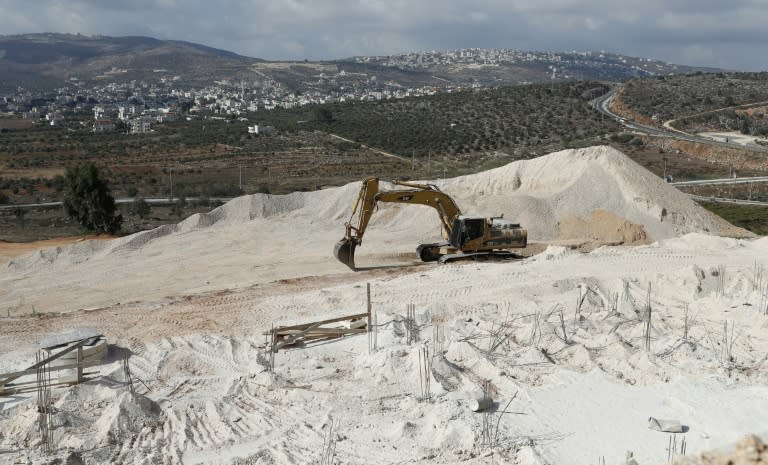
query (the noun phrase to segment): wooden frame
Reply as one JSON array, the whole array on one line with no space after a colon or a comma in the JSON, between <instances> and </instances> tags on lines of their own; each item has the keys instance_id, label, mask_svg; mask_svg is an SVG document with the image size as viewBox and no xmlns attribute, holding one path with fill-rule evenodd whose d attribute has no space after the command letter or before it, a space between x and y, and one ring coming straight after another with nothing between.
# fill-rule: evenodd
<instances>
[{"instance_id":1,"label":"wooden frame","mask_svg":"<svg viewBox=\"0 0 768 465\"><path fill-rule=\"evenodd\" d=\"M36 375L39 368L48 364L45 370L54 371L77 369L77 374L72 378L52 383L51 386L60 385L74 385L90 379L85 377L98 373L84 373L83 368L94 366L101 363L97 361L85 361L83 355L83 346L96 338L103 337L102 335L90 337L77 341L72 345L55 354L43 359L39 362L34 364L25 370L14 372L0 374L0 396L5 396L27 392L35 391L38 385L38 381L12 382L25 376ZM74 351L78 352L77 353L76 363L54 366L49 363Z\"/></svg>"},{"instance_id":2,"label":"wooden frame","mask_svg":"<svg viewBox=\"0 0 768 465\"><path fill-rule=\"evenodd\" d=\"M308 323L274 328L268 333L272 335L271 344L271 351L275 353L284 348L307 342L319 342L325 340L336 339L349 335L367 333L370 327L370 312L340 317ZM327 328L322 326L333 323L339 323L346 321L359 321L363 324L358 327L351 327L347 328L339 327Z\"/></svg>"}]
</instances>

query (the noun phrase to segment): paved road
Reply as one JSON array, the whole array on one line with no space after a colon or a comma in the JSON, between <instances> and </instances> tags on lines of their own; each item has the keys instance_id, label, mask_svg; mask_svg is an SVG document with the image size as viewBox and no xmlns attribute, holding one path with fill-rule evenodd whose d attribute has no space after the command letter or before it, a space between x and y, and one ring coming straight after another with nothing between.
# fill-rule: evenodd
<instances>
[{"instance_id":1,"label":"paved road","mask_svg":"<svg viewBox=\"0 0 768 465\"><path fill-rule=\"evenodd\" d=\"M720 203L728 203L742 205L768 206L768 202L748 200L736 199L728 198L712 197L693 195L689 194L690 198L697 201L713 202Z\"/></svg>"},{"instance_id":2,"label":"paved road","mask_svg":"<svg viewBox=\"0 0 768 465\"><path fill-rule=\"evenodd\" d=\"M612 101L621 86L617 86L606 94L593 100L590 104L598 111L615 120L627 128L650 136L663 137L717 146L744 149L760 152L768 152L765 148L757 146L746 147L739 144L721 142L697 135L685 133L675 129L666 124L661 128L624 120L621 116L612 112L609 108ZM768 177L752 177L748 178L730 178L690 181L669 183L676 187L714 185L729 185L768 182ZM768 202L702 196L687 194L693 199L699 201L707 201L747 205L768 206Z\"/></svg>"},{"instance_id":3,"label":"paved road","mask_svg":"<svg viewBox=\"0 0 768 465\"><path fill-rule=\"evenodd\" d=\"M619 115L612 112L609 107L619 89L620 91L621 86L617 86L606 94L593 100L591 103L594 108L601 113L615 120L628 129L651 136L663 137L704 144L750 151L768 153L768 148L757 146L746 146L735 143L717 141L710 138L687 133L672 128L667 123L663 127L651 126L647 125L625 119Z\"/></svg>"},{"instance_id":4,"label":"paved road","mask_svg":"<svg viewBox=\"0 0 768 465\"><path fill-rule=\"evenodd\" d=\"M37 208L61 206L63 202L59 201L54 202L36 203L30 204L8 205L0 206L0 210L9 210L17 208L27 209L30 208ZM149 204L154 205L169 205L177 202L180 198L147 198L143 199ZM210 201L224 203L232 200L232 198L218 197L215 197L206 199ZM115 200L116 204L127 204L131 203L136 199L130 198L119 198ZM188 202L194 202L201 199L197 197L188 197L184 199Z\"/></svg>"},{"instance_id":5,"label":"paved road","mask_svg":"<svg viewBox=\"0 0 768 465\"><path fill-rule=\"evenodd\" d=\"M694 186L717 185L732 185L741 184L764 183L768 182L768 176L759 176L755 177L733 178L711 179L687 181L669 183L677 187Z\"/></svg>"}]
</instances>

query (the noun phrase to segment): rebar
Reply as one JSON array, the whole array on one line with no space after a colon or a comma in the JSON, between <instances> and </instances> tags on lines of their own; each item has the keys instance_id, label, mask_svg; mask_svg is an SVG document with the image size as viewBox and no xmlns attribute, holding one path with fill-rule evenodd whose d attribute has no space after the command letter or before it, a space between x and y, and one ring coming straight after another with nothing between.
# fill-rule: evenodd
<instances>
[{"instance_id":1,"label":"rebar","mask_svg":"<svg viewBox=\"0 0 768 465\"><path fill-rule=\"evenodd\" d=\"M482 413L481 434L481 444L487 446L491 446L492 440L491 433L491 408L485 408ZM483 380L483 403L487 403L491 400L490 391L490 380Z\"/></svg>"},{"instance_id":2,"label":"rebar","mask_svg":"<svg viewBox=\"0 0 768 465\"><path fill-rule=\"evenodd\" d=\"M332 465L335 454L335 445L336 441L334 435L334 422L333 417L330 417L329 429L325 438L324 441L320 465Z\"/></svg>"},{"instance_id":3,"label":"rebar","mask_svg":"<svg viewBox=\"0 0 768 465\"><path fill-rule=\"evenodd\" d=\"M445 338L444 333L444 328L439 323L433 322L433 356L442 356L444 352L444 342Z\"/></svg>"},{"instance_id":4,"label":"rebar","mask_svg":"<svg viewBox=\"0 0 768 465\"><path fill-rule=\"evenodd\" d=\"M651 346L652 315L651 296L651 292L652 286L649 281L648 289L646 305L646 314L647 318L644 337L645 341L645 348L647 352L650 352Z\"/></svg>"},{"instance_id":5,"label":"rebar","mask_svg":"<svg viewBox=\"0 0 768 465\"><path fill-rule=\"evenodd\" d=\"M123 371L125 382L128 387L131 394L135 394L135 388L132 379L129 363L129 355L124 353L123 358Z\"/></svg>"},{"instance_id":6,"label":"rebar","mask_svg":"<svg viewBox=\"0 0 768 465\"><path fill-rule=\"evenodd\" d=\"M368 332L369 354L376 352L377 348L377 336L378 330L377 317L376 312L372 309L371 298L371 290L370 283L367 283L367 301L368 323Z\"/></svg>"},{"instance_id":7,"label":"rebar","mask_svg":"<svg viewBox=\"0 0 768 465\"><path fill-rule=\"evenodd\" d=\"M763 265L755 261L753 267L753 290L758 291L762 289L765 275L765 270Z\"/></svg>"},{"instance_id":8,"label":"rebar","mask_svg":"<svg viewBox=\"0 0 768 465\"><path fill-rule=\"evenodd\" d=\"M49 363L40 363L47 357L39 352L36 355L36 364L38 365L36 369L37 406L38 414L38 429L41 435L41 447L44 453L50 453L52 449L53 439L53 431L51 389L51 372Z\"/></svg>"},{"instance_id":9,"label":"rebar","mask_svg":"<svg viewBox=\"0 0 768 465\"><path fill-rule=\"evenodd\" d=\"M408 345L410 345L418 341L418 329L416 323L415 308L415 304L411 303L407 305L407 314L405 319L406 341Z\"/></svg>"},{"instance_id":10,"label":"rebar","mask_svg":"<svg viewBox=\"0 0 768 465\"><path fill-rule=\"evenodd\" d=\"M419 351L419 361L420 393L420 400L426 401L431 399L431 388L430 384L431 376L431 360L428 347L425 344Z\"/></svg>"},{"instance_id":11,"label":"rebar","mask_svg":"<svg viewBox=\"0 0 768 465\"><path fill-rule=\"evenodd\" d=\"M723 297L725 294L725 289L726 269L725 265L719 265L714 273L716 280L716 293L719 297Z\"/></svg>"}]
</instances>

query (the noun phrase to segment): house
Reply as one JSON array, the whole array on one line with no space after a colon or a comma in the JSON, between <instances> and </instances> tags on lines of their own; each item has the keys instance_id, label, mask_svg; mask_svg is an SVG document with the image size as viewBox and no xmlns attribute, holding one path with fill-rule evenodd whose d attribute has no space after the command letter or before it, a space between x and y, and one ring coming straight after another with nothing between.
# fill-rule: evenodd
<instances>
[{"instance_id":1,"label":"house","mask_svg":"<svg viewBox=\"0 0 768 465\"><path fill-rule=\"evenodd\" d=\"M101 120L106 119L111 117L113 113L113 107L106 105L97 105L93 107L94 117L95 120Z\"/></svg>"},{"instance_id":2,"label":"house","mask_svg":"<svg viewBox=\"0 0 768 465\"><path fill-rule=\"evenodd\" d=\"M114 124L111 120L107 119L99 119L94 122L93 129L93 133L102 133L113 132L115 128Z\"/></svg>"},{"instance_id":3,"label":"house","mask_svg":"<svg viewBox=\"0 0 768 465\"><path fill-rule=\"evenodd\" d=\"M147 133L151 131L151 124L154 118L143 116L145 117L140 117L130 120L130 134L140 134Z\"/></svg>"},{"instance_id":4,"label":"house","mask_svg":"<svg viewBox=\"0 0 768 465\"><path fill-rule=\"evenodd\" d=\"M64 119L62 112L58 110L53 111L55 112L51 112L46 115L46 120L49 121L49 122L51 126L55 126L59 125L63 123Z\"/></svg>"},{"instance_id":5,"label":"house","mask_svg":"<svg viewBox=\"0 0 768 465\"><path fill-rule=\"evenodd\" d=\"M36 121L40 119L40 113L36 107L34 108L33 108L29 111L23 112L22 117L24 118L23 119Z\"/></svg>"},{"instance_id":6,"label":"house","mask_svg":"<svg viewBox=\"0 0 768 465\"><path fill-rule=\"evenodd\" d=\"M164 110L159 112L158 116L156 118L158 123L165 123L177 121L178 117L177 113L172 111Z\"/></svg>"}]
</instances>

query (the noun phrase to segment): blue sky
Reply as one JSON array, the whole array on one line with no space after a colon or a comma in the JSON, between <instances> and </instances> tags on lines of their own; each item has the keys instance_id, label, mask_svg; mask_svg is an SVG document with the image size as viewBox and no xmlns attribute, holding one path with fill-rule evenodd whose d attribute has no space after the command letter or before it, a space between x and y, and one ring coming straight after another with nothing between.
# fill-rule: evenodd
<instances>
[{"instance_id":1,"label":"blue sky","mask_svg":"<svg viewBox=\"0 0 768 465\"><path fill-rule=\"evenodd\" d=\"M120 0L0 0L0 34L39 32L62 32L118 36L139 35L196 42L249 56L270 59L330 59L361 55L382 55L415 50L439 50L470 47L516 48L526 50L599 50L660 59L674 63L745 70L768 70L768 0L653 0L635 1L613 0L316 0Z\"/></svg>"}]
</instances>

